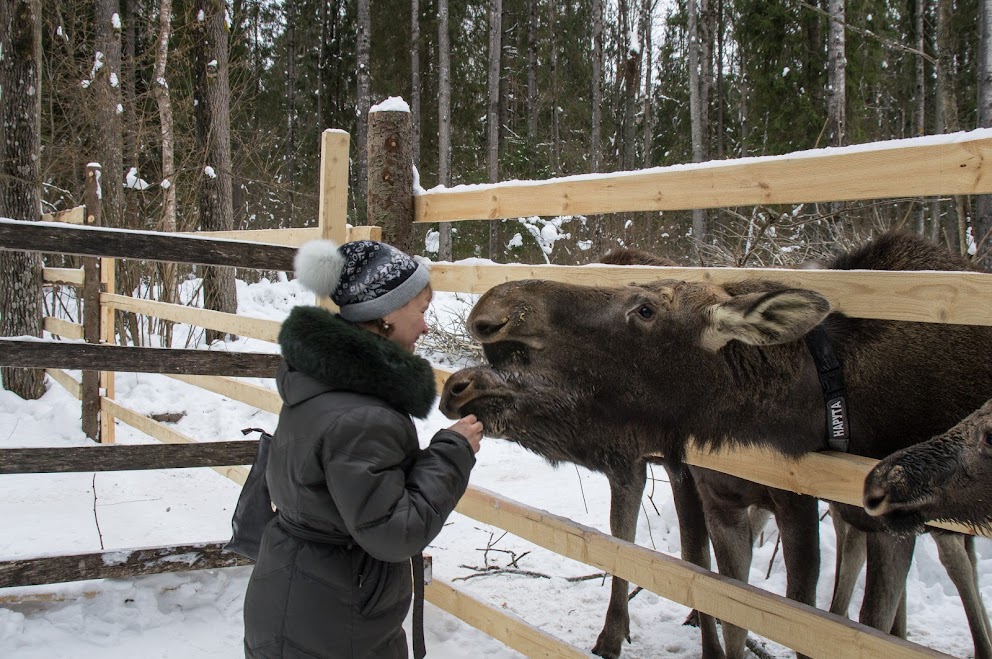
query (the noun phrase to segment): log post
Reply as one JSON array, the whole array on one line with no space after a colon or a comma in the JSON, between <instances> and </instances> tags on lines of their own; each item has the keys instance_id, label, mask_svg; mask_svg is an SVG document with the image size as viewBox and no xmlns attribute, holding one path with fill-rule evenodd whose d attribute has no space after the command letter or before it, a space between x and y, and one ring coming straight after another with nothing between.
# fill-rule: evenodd
<instances>
[{"instance_id":1,"label":"log post","mask_svg":"<svg viewBox=\"0 0 992 659\"><path fill-rule=\"evenodd\" d=\"M83 304L83 333L85 342L99 345L101 337L100 299L101 287L101 275L100 260L95 257L86 257L82 259L84 275L84 281L82 290ZM83 370L81 386L82 408L82 429L86 436L96 441L100 441L100 371ZM100 226L102 214L101 165L97 163L89 163L86 168L85 213L85 226Z\"/></svg>"},{"instance_id":2,"label":"log post","mask_svg":"<svg viewBox=\"0 0 992 659\"><path fill-rule=\"evenodd\" d=\"M412 247L413 201L413 131L412 118L408 109L373 109L368 114L368 197L367 210L368 224L382 226L384 241L408 253Z\"/></svg>"},{"instance_id":3,"label":"log post","mask_svg":"<svg viewBox=\"0 0 992 659\"><path fill-rule=\"evenodd\" d=\"M321 155L318 221L321 239L331 240L339 245L347 241L347 223L350 135L342 130L328 129L323 132L321 138ZM320 296L317 301L318 306L337 312L337 306L328 298Z\"/></svg>"}]
</instances>

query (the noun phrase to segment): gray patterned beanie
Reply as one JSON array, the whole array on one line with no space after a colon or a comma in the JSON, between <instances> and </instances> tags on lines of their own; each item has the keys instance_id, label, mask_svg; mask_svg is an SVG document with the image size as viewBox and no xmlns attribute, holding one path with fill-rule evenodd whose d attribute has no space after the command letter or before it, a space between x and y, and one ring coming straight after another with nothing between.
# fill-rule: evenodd
<instances>
[{"instance_id":1,"label":"gray patterned beanie","mask_svg":"<svg viewBox=\"0 0 992 659\"><path fill-rule=\"evenodd\" d=\"M341 317L352 322L363 322L381 318L405 305L422 291L430 282L428 269L410 256L387 244L369 240L353 241L339 247L331 241L315 240L304 244L298 249L294 263L297 278L304 287L320 295L328 296L339 306Z\"/></svg>"}]
</instances>

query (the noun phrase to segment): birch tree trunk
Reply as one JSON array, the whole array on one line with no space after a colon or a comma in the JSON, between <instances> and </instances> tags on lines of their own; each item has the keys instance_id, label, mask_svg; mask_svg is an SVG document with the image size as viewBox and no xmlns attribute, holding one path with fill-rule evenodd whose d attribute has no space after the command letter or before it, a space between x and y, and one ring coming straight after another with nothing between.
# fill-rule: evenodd
<instances>
[{"instance_id":1,"label":"birch tree trunk","mask_svg":"<svg viewBox=\"0 0 992 659\"><path fill-rule=\"evenodd\" d=\"M419 0L411 0L411 45L410 49L411 65L411 102L412 136L412 162L415 167L419 167L420 157L420 116L421 112L420 73L419 67L420 53Z\"/></svg>"},{"instance_id":2,"label":"birch tree trunk","mask_svg":"<svg viewBox=\"0 0 992 659\"><path fill-rule=\"evenodd\" d=\"M828 55L827 138L829 146L840 147L846 143L846 48L845 44L846 0L828 0ZM844 202L834 202L829 205L834 225L842 226L843 211L845 206Z\"/></svg>"},{"instance_id":3,"label":"birch tree trunk","mask_svg":"<svg viewBox=\"0 0 992 659\"><path fill-rule=\"evenodd\" d=\"M914 0L914 14L915 46L917 53L915 60L915 79L914 132L915 136L923 136L926 131L926 78L924 53L925 41L924 37L926 4L926 0ZM922 236L925 231L926 203L924 198L920 196L917 200L916 226L915 230Z\"/></svg>"},{"instance_id":4,"label":"birch tree trunk","mask_svg":"<svg viewBox=\"0 0 992 659\"><path fill-rule=\"evenodd\" d=\"M716 29L715 22L715 14L712 10L711 0L700 0L699 15L697 19L699 59L700 97L700 108L702 123L702 159L709 159L710 147L710 133L711 129L710 112L713 83L713 40Z\"/></svg>"},{"instance_id":5,"label":"birch tree trunk","mask_svg":"<svg viewBox=\"0 0 992 659\"><path fill-rule=\"evenodd\" d=\"M370 42L371 34L370 0L357 0L357 41L356 46L357 68L357 98L356 145L354 181L352 198L356 206L355 224L364 224L366 217L368 182L367 148L368 150L368 115L371 104Z\"/></svg>"},{"instance_id":6,"label":"birch tree trunk","mask_svg":"<svg viewBox=\"0 0 992 659\"><path fill-rule=\"evenodd\" d=\"M196 80L196 117L198 141L205 158L202 174L199 197L200 223L203 231L233 230L232 167L230 140L230 95L226 6L222 0L198 0L198 15L203 17L194 27L197 33L195 62ZM203 279L204 308L235 314L237 307L234 268L205 267ZM207 344L230 336L222 332L207 329L206 340Z\"/></svg>"},{"instance_id":7,"label":"birch tree trunk","mask_svg":"<svg viewBox=\"0 0 992 659\"><path fill-rule=\"evenodd\" d=\"M703 146L704 126L700 84L700 51L699 47L700 35L698 27L698 13L697 0L688 0L688 50L691 135L693 162L703 162ZM692 234L695 241L700 244L706 239L706 213L704 209L692 209Z\"/></svg>"},{"instance_id":8,"label":"birch tree trunk","mask_svg":"<svg viewBox=\"0 0 992 659\"><path fill-rule=\"evenodd\" d=\"M296 128L297 120L296 101L297 69L296 65L297 55L297 49L295 25L298 19L297 3L293 0L285 0L284 5L286 28L285 34L286 52L286 77L285 86L286 108L286 133L284 145L284 153L288 203L288 212L283 215L280 220L280 227L285 228L294 226L295 208L296 168Z\"/></svg>"},{"instance_id":9,"label":"birch tree trunk","mask_svg":"<svg viewBox=\"0 0 992 659\"><path fill-rule=\"evenodd\" d=\"M602 77L603 55L603 0L593 0L592 10L593 14L592 40L593 44L592 66L591 121L590 146L590 166L592 172L599 172L602 165L601 131L602 127Z\"/></svg>"},{"instance_id":10,"label":"birch tree trunk","mask_svg":"<svg viewBox=\"0 0 992 659\"><path fill-rule=\"evenodd\" d=\"M492 0L490 4L489 23L489 58L488 81L487 130L487 169L490 182L497 182L499 178L499 115L502 19L502 0ZM489 258L495 261L498 253L498 222L492 221L490 226L488 252Z\"/></svg>"},{"instance_id":11,"label":"birch tree trunk","mask_svg":"<svg viewBox=\"0 0 992 659\"><path fill-rule=\"evenodd\" d=\"M549 5L549 31L550 35L549 44L549 58L551 78L551 97L552 101L551 108L551 164L553 172L558 176L561 172L561 146L559 105L558 46L557 34L558 24L557 4L552 1Z\"/></svg>"},{"instance_id":12,"label":"birch tree trunk","mask_svg":"<svg viewBox=\"0 0 992 659\"><path fill-rule=\"evenodd\" d=\"M828 0L829 22L828 67L828 94L827 98L828 122L828 145L835 147L843 146L846 141L846 94L845 15L845 0Z\"/></svg>"},{"instance_id":13,"label":"birch tree trunk","mask_svg":"<svg viewBox=\"0 0 992 659\"><path fill-rule=\"evenodd\" d=\"M649 167L652 162L653 128L653 116L652 112L653 102L652 68L653 64L652 45L652 31L654 0L642 0L641 37L641 46L644 74L644 87L642 111L643 149L642 160L643 166Z\"/></svg>"},{"instance_id":14,"label":"birch tree trunk","mask_svg":"<svg viewBox=\"0 0 992 659\"><path fill-rule=\"evenodd\" d=\"M162 197L162 212L158 227L159 231L176 232L176 191L174 186L175 170L174 141L174 127L171 97L166 77L169 43L171 32L172 0L160 0L159 13L159 32L156 45L152 87L160 119L162 171L162 180L160 186ZM177 299L177 288L176 267L174 263L160 262L158 268L162 286L161 301L168 303L175 303ZM172 324L164 320L159 327L163 346L171 347Z\"/></svg>"},{"instance_id":15,"label":"birch tree trunk","mask_svg":"<svg viewBox=\"0 0 992 659\"><path fill-rule=\"evenodd\" d=\"M988 1L980 2L979 15L980 45L979 50L978 111L978 127L992 128L992 5ZM987 271L992 271L992 195L980 195L975 198L973 231L977 249L976 259Z\"/></svg>"},{"instance_id":16,"label":"birch tree trunk","mask_svg":"<svg viewBox=\"0 0 992 659\"><path fill-rule=\"evenodd\" d=\"M451 94L449 24L448 0L438 0L438 49L439 71L439 106L438 110L439 132L439 145L438 184L445 186L451 186L450 166L451 162ZM452 260L451 222L442 222L439 227L439 259L448 261Z\"/></svg>"},{"instance_id":17,"label":"birch tree trunk","mask_svg":"<svg viewBox=\"0 0 992 659\"><path fill-rule=\"evenodd\" d=\"M0 216L28 220L40 220L41 208L41 49L41 0L17 0L0 2L0 181ZM40 253L0 250L0 336L42 336L42 262ZM27 400L39 399L45 392L43 369L0 368L4 388Z\"/></svg>"},{"instance_id":18,"label":"birch tree trunk","mask_svg":"<svg viewBox=\"0 0 992 659\"><path fill-rule=\"evenodd\" d=\"M531 144L534 145L538 139L538 95L537 72L537 41L538 19L538 0L528 0L527 66L527 134Z\"/></svg>"},{"instance_id":19,"label":"birch tree trunk","mask_svg":"<svg viewBox=\"0 0 992 659\"><path fill-rule=\"evenodd\" d=\"M953 0L938 0L936 36L937 66L938 124L941 128L940 132L950 133L960 130L953 69L950 25L953 6ZM963 210L963 197L956 196L943 223L947 240L951 249L963 254L966 250L965 221Z\"/></svg>"}]
</instances>

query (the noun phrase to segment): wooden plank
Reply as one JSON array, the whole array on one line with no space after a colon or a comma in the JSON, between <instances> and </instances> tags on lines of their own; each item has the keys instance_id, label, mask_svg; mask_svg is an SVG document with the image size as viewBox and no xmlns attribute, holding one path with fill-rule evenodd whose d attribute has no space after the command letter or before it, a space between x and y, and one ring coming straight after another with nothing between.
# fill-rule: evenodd
<instances>
[{"instance_id":1,"label":"wooden plank","mask_svg":"<svg viewBox=\"0 0 992 659\"><path fill-rule=\"evenodd\" d=\"M46 373L56 382L65 389L78 400L81 399L81 384L65 371L60 369L46 369Z\"/></svg>"},{"instance_id":2,"label":"wooden plank","mask_svg":"<svg viewBox=\"0 0 992 659\"><path fill-rule=\"evenodd\" d=\"M135 298L128 296L104 293L101 297L101 303L115 309L153 316L158 318L257 339L272 342L277 342L281 322L255 318L194 307Z\"/></svg>"},{"instance_id":3,"label":"wooden plank","mask_svg":"<svg viewBox=\"0 0 992 659\"><path fill-rule=\"evenodd\" d=\"M429 585L425 586L425 600L444 610L527 657L560 658L590 657L588 653L553 636L529 624L523 619L477 599L466 593L454 588L449 584L435 578Z\"/></svg>"},{"instance_id":4,"label":"wooden plank","mask_svg":"<svg viewBox=\"0 0 992 659\"><path fill-rule=\"evenodd\" d=\"M82 287L84 279L83 268L46 268L43 268L43 281L46 283L54 283L65 284Z\"/></svg>"},{"instance_id":5,"label":"wooden plank","mask_svg":"<svg viewBox=\"0 0 992 659\"><path fill-rule=\"evenodd\" d=\"M27 586L109 578L131 578L142 575L237 566L254 564L250 560L234 553L224 551L224 542L108 551L97 553L22 559L0 562L0 588Z\"/></svg>"},{"instance_id":6,"label":"wooden plank","mask_svg":"<svg viewBox=\"0 0 992 659\"><path fill-rule=\"evenodd\" d=\"M196 237L182 234L86 226L77 226L0 218L0 247L6 249L116 258L122 258L273 270L292 271L296 249L288 246Z\"/></svg>"},{"instance_id":7,"label":"wooden plank","mask_svg":"<svg viewBox=\"0 0 992 659\"><path fill-rule=\"evenodd\" d=\"M371 225L367 226L361 226L353 227L349 226L348 231L348 241L367 240L382 241L382 229L380 226Z\"/></svg>"},{"instance_id":8,"label":"wooden plank","mask_svg":"<svg viewBox=\"0 0 992 659\"><path fill-rule=\"evenodd\" d=\"M63 338L72 339L83 339L83 326L77 323L73 323L63 319L47 316L43 318L43 329L53 334Z\"/></svg>"},{"instance_id":9,"label":"wooden plank","mask_svg":"<svg viewBox=\"0 0 992 659\"><path fill-rule=\"evenodd\" d=\"M982 129L970 132L799 152L786 155L671 166L632 172L575 176L539 181L519 181L442 189L421 193L415 197L415 222L436 222L540 216L584 215L636 211L656 211L758 205L806 203L905 197L986 194L992 192L992 130Z\"/></svg>"},{"instance_id":10,"label":"wooden plank","mask_svg":"<svg viewBox=\"0 0 992 659\"><path fill-rule=\"evenodd\" d=\"M122 422L161 442L168 444L182 444L195 443L195 440L165 425L137 412L119 404L105 397L101 400L103 412L111 414ZM213 470L240 485L246 481L249 469L242 466L224 466L222 467L213 467Z\"/></svg>"},{"instance_id":11,"label":"wooden plank","mask_svg":"<svg viewBox=\"0 0 992 659\"><path fill-rule=\"evenodd\" d=\"M481 522L494 525L549 550L618 576L666 598L740 626L810 656L837 659L948 656L843 618L759 589L641 546L619 540L593 529L541 510L505 498L481 488L470 486L456 508L461 513Z\"/></svg>"},{"instance_id":12,"label":"wooden plank","mask_svg":"<svg viewBox=\"0 0 992 659\"><path fill-rule=\"evenodd\" d=\"M346 131L327 129L321 135L320 183L319 192L318 223L320 231L320 238L332 241L339 245L347 240L347 218L350 135ZM329 297L318 296L316 302L318 306L335 312L339 309ZM365 149L367 145L358 145L358 148Z\"/></svg>"},{"instance_id":13,"label":"wooden plank","mask_svg":"<svg viewBox=\"0 0 992 659\"><path fill-rule=\"evenodd\" d=\"M182 235L239 240L298 247L304 243L321 237L321 231L319 227L307 227L309 228L264 229L224 231L209 231L187 232ZM353 227L348 225L344 242L359 240L381 240L381 227L375 226L363 226Z\"/></svg>"},{"instance_id":14,"label":"wooden plank","mask_svg":"<svg viewBox=\"0 0 992 659\"><path fill-rule=\"evenodd\" d=\"M52 213L43 214L41 217L42 221L49 222L57 222L80 225L85 224L85 206L78 206L73 208Z\"/></svg>"},{"instance_id":15,"label":"wooden plank","mask_svg":"<svg viewBox=\"0 0 992 659\"><path fill-rule=\"evenodd\" d=\"M434 290L481 293L501 283L526 279L540 279L585 285L608 286L650 282L665 279L708 282L720 284L748 279L767 279L782 282L785 286L806 288L820 292L830 300L835 309L855 317L922 322L937 322L982 325L992 325L992 274L972 272L940 272L805 270L750 268L681 268L638 266L557 266L553 265L433 264L431 271L431 280Z\"/></svg>"},{"instance_id":16,"label":"wooden plank","mask_svg":"<svg viewBox=\"0 0 992 659\"><path fill-rule=\"evenodd\" d=\"M179 374L172 374L167 376L193 385L274 414L279 414L282 407L282 400L278 392L256 385L229 378L213 376L199 376Z\"/></svg>"},{"instance_id":17,"label":"wooden plank","mask_svg":"<svg viewBox=\"0 0 992 659\"><path fill-rule=\"evenodd\" d=\"M308 228L264 229L222 231L208 231L186 232L182 234L191 236L266 243L285 246L298 247L308 241L319 238L320 234L318 226Z\"/></svg>"},{"instance_id":18,"label":"wooden plank","mask_svg":"<svg viewBox=\"0 0 992 659\"><path fill-rule=\"evenodd\" d=\"M262 353L127 347L30 340L0 337L0 366L23 368L58 368L153 373L180 373L196 375L220 375L250 377L274 377L281 357L277 354Z\"/></svg>"},{"instance_id":19,"label":"wooden plank","mask_svg":"<svg viewBox=\"0 0 992 659\"><path fill-rule=\"evenodd\" d=\"M447 380L455 371L435 366L433 369L435 378L436 386L439 391L442 390Z\"/></svg>"},{"instance_id":20,"label":"wooden plank","mask_svg":"<svg viewBox=\"0 0 992 659\"><path fill-rule=\"evenodd\" d=\"M157 444L74 447L0 449L0 474L60 473L190 468L253 464L257 450L257 440L237 440L220 442L198 442L180 445Z\"/></svg>"},{"instance_id":21,"label":"wooden plank","mask_svg":"<svg viewBox=\"0 0 992 659\"><path fill-rule=\"evenodd\" d=\"M327 129L321 135L321 151L318 217L319 235L321 239L329 239L340 245L347 241L347 218L350 135L343 130ZM366 145L357 145L364 149Z\"/></svg>"},{"instance_id":22,"label":"wooden plank","mask_svg":"<svg viewBox=\"0 0 992 659\"><path fill-rule=\"evenodd\" d=\"M878 461L870 458L831 451L815 452L793 459L766 448L758 447L740 447L725 451L709 452L690 446L684 460L689 464L718 471L771 487L813 496L825 500L862 507L864 479ZM945 522L933 522L928 525L967 534L976 534L992 538L992 531L977 529L960 524Z\"/></svg>"},{"instance_id":23,"label":"wooden plank","mask_svg":"<svg viewBox=\"0 0 992 659\"><path fill-rule=\"evenodd\" d=\"M116 345L116 316L113 308L104 304L101 298L101 342L110 345ZM108 294L116 294L116 259L102 259L101 266L101 274L103 291ZM115 434L115 425L113 416L101 410L100 420L101 426L100 437L103 444L112 444L116 441ZM101 387L106 397L113 399L115 395L115 374L111 371L101 371Z\"/></svg>"}]
</instances>

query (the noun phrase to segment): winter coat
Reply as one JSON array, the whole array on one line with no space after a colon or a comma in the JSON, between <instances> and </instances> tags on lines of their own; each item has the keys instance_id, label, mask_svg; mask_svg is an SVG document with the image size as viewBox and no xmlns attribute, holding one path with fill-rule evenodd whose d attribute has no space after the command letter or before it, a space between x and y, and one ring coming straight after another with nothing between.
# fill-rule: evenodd
<instances>
[{"instance_id":1,"label":"winter coat","mask_svg":"<svg viewBox=\"0 0 992 659\"><path fill-rule=\"evenodd\" d=\"M410 414L423 419L432 409L436 393L433 373L429 363L387 340L316 307L296 307L284 323L278 338L284 359L276 378L283 405L265 476L278 517L267 527L247 590L244 608L246 657L343 657L408 658L407 643L401 625L409 610L412 586L410 557L420 553L438 533L464 491L475 459L468 441L455 431L440 430L423 450Z\"/></svg>"}]
</instances>

